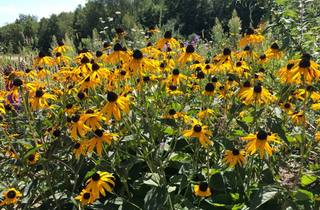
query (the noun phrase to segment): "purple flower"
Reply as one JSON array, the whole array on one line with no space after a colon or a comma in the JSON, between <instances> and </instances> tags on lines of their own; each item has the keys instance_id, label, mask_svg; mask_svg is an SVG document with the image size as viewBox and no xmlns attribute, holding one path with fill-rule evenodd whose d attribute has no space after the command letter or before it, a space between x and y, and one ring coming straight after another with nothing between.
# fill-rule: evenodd
<instances>
[{"instance_id":1,"label":"purple flower","mask_svg":"<svg viewBox=\"0 0 320 210\"><path fill-rule=\"evenodd\" d=\"M186 48L189 44L187 41L185 44L185 46Z\"/></svg>"},{"instance_id":2,"label":"purple flower","mask_svg":"<svg viewBox=\"0 0 320 210\"><path fill-rule=\"evenodd\" d=\"M193 40L191 43L192 46L195 46L195 42Z\"/></svg>"},{"instance_id":3,"label":"purple flower","mask_svg":"<svg viewBox=\"0 0 320 210\"><path fill-rule=\"evenodd\" d=\"M197 42L200 40L198 36L196 36L195 39L196 43Z\"/></svg>"},{"instance_id":4,"label":"purple flower","mask_svg":"<svg viewBox=\"0 0 320 210\"><path fill-rule=\"evenodd\" d=\"M167 46L165 45L164 45L162 50L165 51L167 50Z\"/></svg>"},{"instance_id":5,"label":"purple flower","mask_svg":"<svg viewBox=\"0 0 320 210\"><path fill-rule=\"evenodd\" d=\"M204 44L204 49L207 50L207 44Z\"/></svg>"}]
</instances>

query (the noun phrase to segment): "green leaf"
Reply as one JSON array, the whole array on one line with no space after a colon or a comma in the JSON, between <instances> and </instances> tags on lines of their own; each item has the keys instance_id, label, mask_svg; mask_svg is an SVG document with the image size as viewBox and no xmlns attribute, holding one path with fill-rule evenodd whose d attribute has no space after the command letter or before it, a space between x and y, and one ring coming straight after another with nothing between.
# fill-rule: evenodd
<instances>
[{"instance_id":1,"label":"green leaf","mask_svg":"<svg viewBox=\"0 0 320 210\"><path fill-rule=\"evenodd\" d=\"M290 40L290 36L290 35L283 38L282 39L282 45L280 49L279 50L279 51L283 51L284 50L288 47Z\"/></svg>"},{"instance_id":2,"label":"green leaf","mask_svg":"<svg viewBox=\"0 0 320 210\"><path fill-rule=\"evenodd\" d=\"M294 18L298 17L297 13L291 10L286 10L283 14L283 16L289 16Z\"/></svg>"},{"instance_id":3,"label":"green leaf","mask_svg":"<svg viewBox=\"0 0 320 210\"><path fill-rule=\"evenodd\" d=\"M301 200L313 200L313 193L310 192L306 190L298 189L300 190L296 190L298 191L294 193L295 200L296 199Z\"/></svg>"},{"instance_id":4,"label":"green leaf","mask_svg":"<svg viewBox=\"0 0 320 210\"><path fill-rule=\"evenodd\" d=\"M23 195L26 196L28 196L30 193L32 189L36 188L38 183L38 179L34 179L36 180L31 181L24 189Z\"/></svg>"},{"instance_id":5,"label":"green leaf","mask_svg":"<svg viewBox=\"0 0 320 210\"><path fill-rule=\"evenodd\" d=\"M318 177L311 175L303 175L301 179L301 184L304 188L305 187L309 185L318 179L316 178Z\"/></svg>"},{"instance_id":6,"label":"green leaf","mask_svg":"<svg viewBox=\"0 0 320 210\"><path fill-rule=\"evenodd\" d=\"M18 140L13 143L16 143L21 144L26 147L29 148L34 148L35 144L34 141L30 140Z\"/></svg>"},{"instance_id":7,"label":"green leaf","mask_svg":"<svg viewBox=\"0 0 320 210\"><path fill-rule=\"evenodd\" d=\"M239 120L236 120L237 124L243 129L244 129L246 133L249 133L248 126L243 122Z\"/></svg>"},{"instance_id":8,"label":"green leaf","mask_svg":"<svg viewBox=\"0 0 320 210\"><path fill-rule=\"evenodd\" d=\"M28 153L23 157L26 158L33 153L40 149L42 147L38 147L34 148L28 151Z\"/></svg>"},{"instance_id":9,"label":"green leaf","mask_svg":"<svg viewBox=\"0 0 320 210\"><path fill-rule=\"evenodd\" d=\"M282 5L286 5L287 1L288 0L276 0L277 3Z\"/></svg>"},{"instance_id":10,"label":"green leaf","mask_svg":"<svg viewBox=\"0 0 320 210\"><path fill-rule=\"evenodd\" d=\"M268 118L267 121L267 125L269 128L271 132L276 133L279 135L282 140L284 140L288 145L289 143L289 142L286 136L286 132L283 129L280 123L278 122L280 121L277 121L271 118Z\"/></svg>"},{"instance_id":11,"label":"green leaf","mask_svg":"<svg viewBox=\"0 0 320 210\"><path fill-rule=\"evenodd\" d=\"M275 197L280 193L279 189L273 186L263 186L255 195L250 206L250 209L256 209L265 203L271 200Z\"/></svg>"},{"instance_id":12,"label":"green leaf","mask_svg":"<svg viewBox=\"0 0 320 210\"><path fill-rule=\"evenodd\" d=\"M249 122L253 122L253 117L244 117L243 116L242 121Z\"/></svg>"},{"instance_id":13,"label":"green leaf","mask_svg":"<svg viewBox=\"0 0 320 210\"><path fill-rule=\"evenodd\" d=\"M164 187L156 187L147 192L146 196L144 199L145 203L144 204L144 209L146 210L150 210L161 209L165 203L167 199L168 193L166 188Z\"/></svg>"},{"instance_id":14,"label":"green leaf","mask_svg":"<svg viewBox=\"0 0 320 210\"><path fill-rule=\"evenodd\" d=\"M263 24L269 20L271 13L271 11L268 11L262 19L261 18L260 24Z\"/></svg>"}]
</instances>

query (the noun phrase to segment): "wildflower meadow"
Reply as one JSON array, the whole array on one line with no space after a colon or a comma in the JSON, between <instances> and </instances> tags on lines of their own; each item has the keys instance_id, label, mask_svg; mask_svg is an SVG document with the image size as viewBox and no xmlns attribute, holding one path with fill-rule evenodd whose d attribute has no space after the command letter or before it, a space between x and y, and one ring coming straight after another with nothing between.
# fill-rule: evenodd
<instances>
[{"instance_id":1,"label":"wildflower meadow","mask_svg":"<svg viewBox=\"0 0 320 210\"><path fill-rule=\"evenodd\" d=\"M104 29L84 46L76 47L68 37L52 41L50 53L35 48L30 54L21 56L18 61L7 58L5 54L1 55L3 60L8 59L8 63L1 62L0 97L0 140L1 144L0 159L0 209L75 209L144 209L148 210L175 209L262 209L286 210L319 209L320 199L319 179L320 174L319 153L320 131L318 127L320 119L319 65L318 32L319 26L305 23L313 20L306 17L307 7L278 13L286 6L285 1L277 1L278 7L274 9L265 1L270 10L259 20L259 24L244 28L235 9L228 23L229 30L225 32L221 23L216 20L211 31L205 31L189 39L183 39L174 28L169 29L156 23L147 28L133 29L116 26L113 31L108 31L103 18L99 19ZM294 27L290 28L290 21L296 21ZM24 63L16 66L14 62ZM211 38L205 37L209 32Z\"/></svg>"}]
</instances>

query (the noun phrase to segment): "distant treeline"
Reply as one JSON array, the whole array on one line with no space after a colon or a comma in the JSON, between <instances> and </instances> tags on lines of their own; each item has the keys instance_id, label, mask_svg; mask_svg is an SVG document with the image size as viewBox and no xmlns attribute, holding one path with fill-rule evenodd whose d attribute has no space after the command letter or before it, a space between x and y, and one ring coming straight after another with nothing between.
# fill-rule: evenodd
<instances>
[{"instance_id":1,"label":"distant treeline","mask_svg":"<svg viewBox=\"0 0 320 210\"><path fill-rule=\"evenodd\" d=\"M246 28L251 25L256 26L265 12L262 8L261 1L255 0L88 0L84 7L80 5L72 12L67 13L63 12L57 15L53 14L48 18L42 18L39 20L36 15L28 15L20 14L18 19L15 22L0 28L0 51L6 53L19 53L22 51L39 49L48 52L54 35L58 41L63 39L66 34L74 41L75 46L78 46L83 38L91 37L93 29L97 29L101 34L101 40L105 40L107 36L116 36L114 31L118 26L128 31L134 28L147 30L150 25L154 25L159 28L169 25L183 37L187 39L188 35L193 34L203 35L208 39L216 18L218 18L223 26L225 31L228 31L227 23L231 16L234 9L237 11L238 15L242 21L242 28Z\"/></svg>"}]
</instances>

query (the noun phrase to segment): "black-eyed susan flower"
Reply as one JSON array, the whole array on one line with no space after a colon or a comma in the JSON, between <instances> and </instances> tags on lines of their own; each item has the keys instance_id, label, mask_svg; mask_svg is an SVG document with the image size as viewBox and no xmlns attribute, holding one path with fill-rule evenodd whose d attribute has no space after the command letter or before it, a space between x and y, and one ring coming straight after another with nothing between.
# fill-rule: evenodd
<instances>
[{"instance_id":1,"label":"black-eyed susan flower","mask_svg":"<svg viewBox=\"0 0 320 210\"><path fill-rule=\"evenodd\" d=\"M111 145L111 141L117 141L114 137L118 136L118 135L111 133L106 132L100 129L96 129L94 132L95 135L96 136L91 139L86 141L86 143L88 146L88 153L91 154L93 150L94 147L96 146L97 153L101 156L102 154L102 146L103 148L102 142L106 142L109 146Z\"/></svg>"},{"instance_id":2,"label":"black-eyed susan flower","mask_svg":"<svg viewBox=\"0 0 320 210\"><path fill-rule=\"evenodd\" d=\"M93 109L89 109L85 112L84 117L84 119L85 125L93 129L94 130L99 129L97 128L101 129L101 126L99 122L105 120L101 113Z\"/></svg>"},{"instance_id":3,"label":"black-eyed susan flower","mask_svg":"<svg viewBox=\"0 0 320 210\"><path fill-rule=\"evenodd\" d=\"M250 52L250 48L251 49L249 46L245 46L243 50L244 51L242 51L237 54L236 55L236 56L239 61L248 60L251 58L252 58L252 60L258 59L259 57L257 53L251 50Z\"/></svg>"},{"instance_id":4,"label":"black-eyed susan flower","mask_svg":"<svg viewBox=\"0 0 320 210\"><path fill-rule=\"evenodd\" d=\"M205 118L206 117L208 119L210 119L210 115L214 115L215 112L213 112L215 111L206 107L202 107L201 110L196 116L197 117L201 119Z\"/></svg>"},{"instance_id":5,"label":"black-eyed susan flower","mask_svg":"<svg viewBox=\"0 0 320 210\"><path fill-rule=\"evenodd\" d=\"M0 205L1 206L6 205L10 205L12 203L15 205L17 205L17 199L18 197L22 197L22 193L14 188L11 188L7 191L3 192L4 197L5 195L5 199Z\"/></svg>"},{"instance_id":6,"label":"black-eyed susan flower","mask_svg":"<svg viewBox=\"0 0 320 210\"><path fill-rule=\"evenodd\" d=\"M239 41L239 46L242 47L248 44L249 43L251 43L253 45L256 43L261 43L264 39L265 41L265 37L261 35L258 31L251 28L248 28L247 31L246 35Z\"/></svg>"},{"instance_id":7,"label":"black-eyed susan flower","mask_svg":"<svg viewBox=\"0 0 320 210\"><path fill-rule=\"evenodd\" d=\"M81 141L78 141L74 143L73 146L74 150L73 148L73 152L75 155L76 159L78 159L80 154L80 153L84 156L86 155L84 150L87 148L87 144L86 143Z\"/></svg>"},{"instance_id":8,"label":"black-eyed susan flower","mask_svg":"<svg viewBox=\"0 0 320 210\"><path fill-rule=\"evenodd\" d=\"M288 63L287 65L276 72L276 75L278 75L280 79L281 83L290 83L292 84L294 82L290 76L289 78L290 73L289 73L292 68L295 64L293 63ZM296 82L297 86L299 83L297 84Z\"/></svg>"},{"instance_id":9,"label":"black-eyed susan flower","mask_svg":"<svg viewBox=\"0 0 320 210\"><path fill-rule=\"evenodd\" d=\"M73 123L70 128L71 130L71 138L73 139L77 139L77 132L81 135L79 136L85 137L85 133L91 129L84 124L84 120L83 115L76 114L72 116L71 119Z\"/></svg>"},{"instance_id":10,"label":"black-eyed susan flower","mask_svg":"<svg viewBox=\"0 0 320 210\"><path fill-rule=\"evenodd\" d=\"M104 48L103 47L102 51L111 50L112 48L112 46L107 42L105 42L103 46Z\"/></svg>"},{"instance_id":11,"label":"black-eyed susan flower","mask_svg":"<svg viewBox=\"0 0 320 210\"><path fill-rule=\"evenodd\" d=\"M93 192L88 191L85 189L83 189L80 194L79 196L75 197L76 200L80 200L81 204L81 206L83 206L89 204L94 204L94 201L100 197L94 197L92 193Z\"/></svg>"},{"instance_id":12,"label":"black-eyed susan flower","mask_svg":"<svg viewBox=\"0 0 320 210\"><path fill-rule=\"evenodd\" d=\"M59 52L56 53L56 58L53 58L51 62L51 66L58 65L56 66L61 66L69 63L71 59L72 58L63 55Z\"/></svg>"},{"instance_id":13,"label":"black-eyed susan flower","mask_svg":"<svg viewBox=\"0 0 320 210\"><path fill-rule=\"evenodd\" d=\"M104 196L106 196L105 189L110 192L112 191L110 184L113 186L115 186L114 179L115 181L115 177L109 173L107 172L95 172L91 177L86 183L87 184L86 189L87 191L91 191L93 196L96 198L100 198L99 193L100 193Z\"/></svg>"},{"instance_id":14,"label":"black-eyed susan flower","mask_svg":"<svg viewBox=\"0 0 320 210\"><path fill-rule=\"evenodd\" d=\"M102 61L108 57L108 55L107 54L102 52L103 51L97 51L96 53L96 57L94 61L96 63L98 63L98 61Z\"/></svg>"},{"instance_id":15,"label":"black-eyed susan flower","mask_svg":"<svg viewBox=\"0 0 320 210\"><path fill-rule=\"evenodd\" d=\"M215 92L215 88L213 83L207 83L205 87L205 89L202 93L203 95L214 96Z\"/></svg>"},{"instance_id":16,"label":"black-eyed susan flower","mask_svg":"<svg viewBox=\"0 0 320 210\"><path fill-rule=\"evenodd\" d=\"M51 74L50 71L41 67L38 67L37 79L40 79L45 78Z\"/></svg>"},{"instance_id":17,"label":"black-eyed susan flower","mask_svg":"<svg viewBox=\"0 0 320 210\"><path fill-rule=\"evenodd\" d=\"M85 79L78 83L78 86L80 86L78 90L79 91L84 91L86 89L90 90L94 90L96 86L97 87L101 87L101 81L99 79L89 76L88 75Z\"/></svg>"},{"instance_id":18,"label":"black-eyed susan flower","mask_svg":"<svg viewBox=\"0 0 320 210\"><path fill-rule=\"evenodd\" d=\"M79 63L80 63L83 58L86 57L88 58L89 62L92 60L94 60L93 54L90 52L89 51L87 48L84 48L77 53L79 53L74 60L74 62Z\"/></svg>"},{"instance_id":19,"label":"black-eyed susan flower","mask_svg":"<svg viewBox=\"0 0 320 210\"><path fill-rule=\"evenodd\" d=\"M185 84L185 81L183 80L188 80L188 77L180 73L179 69L173 69L172 74L173 75L169 75L163 82L168 83L166 84L180 85L180 81L183 84Z\"/></svg>"},{"instance_id":20,"label":"black-eyed susan flower","mask_svg":"<svg viewBox=\"0 0 320 210\"><path fill-rule=\"evenodd\" d=\"M37 153L34 153L30 154L27 158L27 163L31 164L35 164L39 159L40 155Z\"/></svg>"},{"instance_id":21,"label":"black-eyed susan flower","mask_svg":"<svg viewBox=\"0 0 320 210\"><path fill-rule=\"evenodd\" d=\"M214 71L219 68L219 70L220 72L224 71L225 73L225 70L221 70L220 68L223 67L223 69L228 68L228 69L232 69L231 67L233 64L232 57L230 56L237 54L233 52L232 52L230 48L224 48L223 53L214 57L213 56L213 61L219 61L215 66Z\"/></svg>"},{"instance_id":22,"label":"black-eyed susan flower","mask_svg":"<svg viewBox=\"0 0 320 210\"><path fill-rule=\"evenodd\" d=\"M74 105L70 103L68 104L67 104L65 109L64 112L65 112L69 115L74 114L78 109L78 107L74 106L72 106Z\"/></svg>"},{"instance_id":23,"label":"black-eyed susan flower","mask_svg":"<svg viewBox=\"0 0 320 210\"><path fill-rule=\"evenodd\" d=\"M150 58L153 57L155 58L153 59L157 59L160 56L162 55L162 51L158 50L152 46L153 45L149 42L146 47L141 49L141 52L148 55Z\"/></svg>"},{"instance_id":24,"label":"black-eyed susan flower","mask_svg":"<svg viewBox=\"0 0 320 210\"><path fill-rule=\"evenodd\" d=\"M180 44L177 40L172 37L172 33L169 31L167 31L166 33L165 31L164 38L160 40L157 42L156 43L156 47L154 48L159 49L164 49L162 48L166 45L164 44L169 44L171 48L172 47L175 48L180 46Z\"/></svg>"},{"instance_id":25,"label":"black-eyed susan flower","mask_svg":"<svg viewBox=\"0 0 320 210\"><path fill-rule=\"evenodd\" d=\"M129 108L129 104L132 103L134 103L129 100L129 98L124 96L125 92L123 92L119 97L115 92L111 91L109 91L107 95L107 98L108 102L101 111L103 114L107 113L106 119L107 123L110 119L112 114L118 122L119 120L120 122L121 116L120 109L129 114L130 110Z\"/></svg>"},{"instance_id":26,"label":"black-eyed susan flower","mask_svg":"<svg viewBox=\"0 0 320 210\"><path fill-rule=\"evenodd\" d=\"M19 99L19 93L20 85L21 87L24 83L25 82L18 78L17 78L13 80L12 87L10 90L11 91L6 92L7 97L8 96L11 95L12 102L14 103L18 101Z\"/></svg>"},{"instance_id":27,"label":"black-eyed susan flower","mask_svg":"<svg viewBox=\"0 0 320 210\"><path fill-rule=\"evenodd\" d=\"M52 65L51 64L51 60L52 58L46 55L45 52L41 51L40 52L38 57L34 62L33 67L35 68L36 66L43 67L43 63L44 64L48 66Z\"/></svg>"},{"instance_id":28,"label":"black-eyed susan flower","mask_svg":"<svg viewBox=\"0 0 320 210\"><path fill-rule=\"evenodd\" d=\"M258 62L257 63L261 65L264 63L268 65L269 65L269 59L272 59L273 58L273 54L262 54L259 58Z\"/></svg>"},{"instance_id":29,"label":"black-eyed susan flower","mask_svg":"<svg viewBox=\"0 0 320 210\"><path fill-rule=\"evenodd\" d=\"M38 109L47 108L49 107L49 103L48 103L47 99L56 100L57 96L44 92L44 90L43 89L39 89L30 94L30 96L29 102L31 103L31 108L34 110Z\"/></svg>"},{"instance_id":30,"label":"black-eyed susan flower","mask_svg":"<svg viewBox=\"0 0 320 210\"><path fill-rule=\"evenodd\" d=\"M293 109L294 105L292 103L288 102L285 102L281 103L281 104L280 108L284 110L288 113L288 112L293 111Z\"/></svg>"},{"instance_id":31,"label":"black-eyed susan flower","mask_svg":"<svg viewBox=\"0 0 320 210\"><path fill-rule=\"evenodd\" d=\"M185 112L176 112L176 110L172 109L170 109L168 113L169 114L163 117L165 119L171 118L172 119L176 119L182 117L183 119L184 115L188 114Z\"/></svg>"},{"instance_id":32,"label":"black-eyed susan flower","mask_svg":"<svg viewBox=\"0 0 320 210\"><path fill-rule=\"evenodd\" d=\"M297 126L298 126L303 123L304 119L304 115L303 111L289 111L287 115L287 116L291 116L293 125L295 122ZM307 120L305 123L305 126L307 126Z\"/></svg>"},{"instance_id":33,"label":"black-eyed susan flower","mask_svg":"<svg viewBox=\"0 0 320 210\"><path fill-rule=\"evenodd\" d=\"M183 93L184 92L180 91L176 85L170 84L172 85L167 86L166 88L166 92L168 96L173 96L182 95Z\"/></svg>"},{"instance_id":34,"label":"black-eyed susan flower","mask_svg":"<svg viewBox=\"0 0 320 210\"><path fill-rule=\"evenodd\" d=\"M320 72L319 69L320 65L316 63L311 60L309 55L304 55L303 54L302 59L296 61L300 62L294 65L289 73L289 76L292 77L292 80L297 80L301 81L302 84L303 82L301 79L302 74L305 81L309 86L313 80L316 84L318 81L320 76Z\"/></svg>"},{"instance_id":35,"label":"black-eyed susan flower","mask_svg":"<svg viewBox=\"0 0 320 210\"><path fill-rule=\"evenodd\" d=\"M218 89L218 94L219 92L218 99L223 98L227 99L231 99L231 97L233 93L234 92L230 90L230 86L226 84L227 85L221 85Z\"/></svg>"},{"instance_id":36,"label":"black-eyed susan flower","mask_svg":"<svg viewBox=\"0 0 320 210\"><path fill-rule=\"evenodd\" d=\"M177 63L180 63L181 61L181 68L184 68L187 61L192 61L192 58L200 62L201 63L202 63L202 59L203 60L201 56L195 53L195 50L193 46L192 45L188 45L185 52L178 55L177 59L176 60Z\"/></svg>"},{"instance_id":37,"label":"black-eyed susan flower","mask_svg":"<svg viewBox=\"0 0 320 210\"><path fill-rule=\"evenodd\" d=\"M236 94L238 98L239 97L244 93L242 92L249 90L251 86L251 83L249 81L245 81L245 82L241 84L241 87Z\"/></svg>"},{"instance_id":38,"label":"black-eyed susan flower","mask_svg":"<svg viewBox=\"0 0 320 210\"><path fill-rule=\"evenodd\" d=\"M252 141L245 146L247 153L254 154L259 148L260 156L262 159L264 156L264 151L266 151L271 157L272 155L272 150L270 145L268 141L276 142L281 144L279 137L272 133L264 131L265 130L261 130L255 134L249 134L249 136L245 137L241 137L241 139L247 141Z\"/></svg>"},{"instance_id":39,"label":"black-eyed susan flower","mask_svg":"<svg viewBox=\"0 0 320 210\"><path fill-rule=\"evenodd\" d=\"M204 127L201 122L200 120L199 122L195 119L193 119L192 127L193 127L192 129L183 131L182 133L185 137L189 137L189 139L192 137L197 137L202 145L203 147L207 148L206 142L207 143L210 145L212 144L210 140L207 138L205 134L212 136L212 132L209 130L204 130L209 127L205 125Z\"/></svg>"},{"instance_id":40,"label":"black-eyed susan flower","mask_svg":"<svg viewBox=\"0 0 320 210\"><path fill-rule=\"evenodd\" d=\"M251 67L247 66L246 62L242 61L240 61L236 63L234 67L234 70L238 73L236 74L240 77L244 76L247 79L249 75L248 70L249 72L250 68Z\"/></svg>"},{"instance_id":41,"label":"black-eyed susan flower","mask_svg":"<svg viewBox=\"0 0 320 210\"><path fill-rule=\"evenodd\" d=\"M119 28L116 28L116 34L117 34L114 40L113 41L114 44L118 39L118 38L122 36L126 36L126 34L122 28L121 27L117 27Z\"/></svg>"},{"instance_id":42,"label":"black-eyed susan flower","mask_svg":"<svg viewBox=\"0 0 320 210\"><path fill-rule=\"evenodd\" d=\"M245 164L246 164L247 161L245 157L244 157L246 153L243 151L236 149L231 150L233 151L225 151L224 155L225 155L224 159L222 161L225 165L229 164L229 165L234 167L237 163L242 167L242 163Z\"/></svg>"},{"instance_id":43,"label":"black-eyed susan flower","mask_svg":"<svg viewBox=\"0 0 320 210\"><path fill-rule=\"evenodd\" d=\"M274 58L279 60L279 59L283 58L283 54L284 55L282 51L279 51L279 47L277 43L273 43L270 48L271 49L269 49L263 54L270 54L270 56L271 54L270 59Z\"/></svg>"},{"instance_id":44,"label":"black-eyed susan flower","mask_svg":"<svg viewBox=\"0 0 320 210\"><path fill-rule=\"evenodd\" d=\"M30 69L26 69L26 77L29 77L33 79L37 76L37 74L34 70Z\"/></svg>"},{"instance_id":45,"label":"black-eyed susan flower","mask_svg":"<svg viewBox=\"0 0 320 210\"><path fill-rule=\"evenodd\" d=\"M253 101L257 102L260 106L263 102L266 104L268 104L272 98L271 97L272 94L266 89L261 85L259 84L243 92L240 96L241 99L245 99L244 103L247 105L252 104Z\"/></svg>"},{"instance_id":46,"label":"black-eyed susan flower","mask_svg":"<svg viewBox=\"0 0 320 210\"><path fill-rule=\"evenodd\" d=\"M207 183L203 182L202 182L198 185L194 185L194 192L196 196L205 197L211 196L211 193L210 188L209 188Z\"/></svg>"},{"instance_id":47,"label":"black-eyed susan flower","mask_svg":"<svg viewBox=\"0 0 320 210\"><path fill-rule=\"evenodd\" d=\"M73 50L72 48L65 45L64 44L61 40L58 44L59 46L55 48L52 52L55 53L66 53L68 49L69 50L73 51Z\"/></svg>"},{"instance_id":48,"label":"black-eyed susan flower","mask_svg":"<svg viewBox=\"0 0 320 210\"><path fill-rule=\"evenodd\" d=\"M155 67L152 61L147 58L143 56L142 52L139 50L135 50L133 53L132 58L128 64L126 66L127 71L129 68L131 69L134 76L136 76L137 72L139 72L141 76L142 75L144 74L143 72L147 70L151 70L155 68Z\"/></svg>"},{"instance_id":49,"label":"black-eyed susan flower","mask_svg":"<svg viewBox=\"0 0 320 210\"><path fill-rule=\"evenodd\" d=\"M113 52L104 60L106 64L113 63L113 64L117 64L121 63L121 61L125 62L129 60L130 59L130 55L122 50L122 46L118 43L114 45L114 52Z\"/></svg>"},{"instance_id":50,"label":"black-eyed susan flower","mask_svg":"<svg viewBox=\"0 0 320 210\"><path fill-rule=\"evenodd\" d=\"M160 31L156 29L154 25L150 25L149 27L149 31L148 29L147 33L155 33Z\"/></svg>"}]
</instances>

